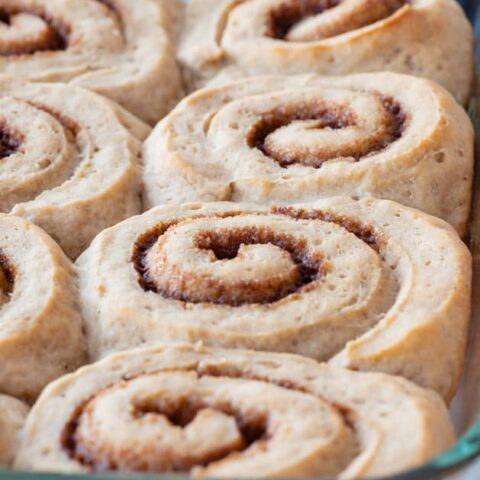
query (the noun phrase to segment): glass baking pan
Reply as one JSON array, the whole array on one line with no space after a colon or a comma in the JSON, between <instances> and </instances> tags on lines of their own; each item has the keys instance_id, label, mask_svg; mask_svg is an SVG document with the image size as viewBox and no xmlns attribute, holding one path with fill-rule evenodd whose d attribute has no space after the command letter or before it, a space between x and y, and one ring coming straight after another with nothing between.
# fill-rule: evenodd
<instances>
[{"instance_id":1,"label":"glass baking pan","mask_svg":"<svg viewBox=\"0 0 480 480\"><path fill-rule=\"evenodd\" d=\"M473 202L468 239L473 258L472 318L470 329L470 336L463 380L458 392L451 406L451 413L459 439L451 449L428 463L413 470L375 480L480 480L480 0L459 0L475 28L476 38L476 79L469 107L469 113L474 124L476 132L476 158ZM180 475L93 474L85 475L70 475L0 471L0 480L64 480L72 478L74 480L145 480L158 478L162 480L181 479Z\"/></svg>"}]
</instances>

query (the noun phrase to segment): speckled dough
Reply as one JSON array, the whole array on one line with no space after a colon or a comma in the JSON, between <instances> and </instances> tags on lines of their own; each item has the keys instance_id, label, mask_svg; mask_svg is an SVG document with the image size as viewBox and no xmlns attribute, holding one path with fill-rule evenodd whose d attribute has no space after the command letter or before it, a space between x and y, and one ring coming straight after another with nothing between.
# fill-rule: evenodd
<instances>
[{"instance_id":1,"label":"speckled dough","mask_svg":"<svg viewBox=\"0 0 480 480\"><path fill-rule=\"evenodd\" d=\"M91 356L97 358L110 352L162 341L202 341L211 346L296 353L358 370L373 370L400 375L439 392L447 400L452 398L461 375L468 325L470 298L471 258L467 249L450 226L443 221L393 202L370 199L355 201L342 196L291 207L265 207L241 204L219 203L158 207L102 232L78 261L82 308Z\"/></svg>"},{"instance_id":2,"label":"speckled dough","mask_svg":"<svg viewBox=\"0 0 480 480\"><path fill-rule=\"evenodd\" d=\"M15 458L20 441L21 432L27 415L29 410L28 406L22 402L18 400L8 396L0 394L0 468L7 468L11 466Z\"/></svg>"},{"instance_id":3,"label":"speckled dough","mask_svg":"<svg viewBox=\"0 0 480 480\"><path fill-rule=\"evenodd\" d=\"M53 82L67 82L90 89L115 101L145 121L153 124L166 114L182 95L181 77L175 62L170 36L178 31L183 2L172 0L0 0L0 14L5 22L0 24L0 72L38 81Z\"/></svg>"},{"instance_id":4,"label":"speckled dough","mask_svg":"<svg viewBox=\"0 0 480 480\"><path fill-rule=\"evenodd\" d=\"M82 365L86 359L86 351L81 319L78 310L78 292L73 266L58 246L43 230L18 217L0 214L0 392L32 400L38 395L44 386L52 380Z\"/></svg>"},{"instance_id":5,"label":"speckled dough","mask_svg":"<svg viewBox=\"0 0 480 480\"><path fill-rule=\"evenodd\" d=\"M473 78L473 37L471 27L460 6L453 0L344 0L329 2L321 0L193 0L190 4L179 53L191 89L203 85L211 78L217 76L216 81L224 81L229 78L265 74L319 73L333 75L341 75L358 72L391 71L410 74L435 80L448 90L462 103L467 103ZM329 3L333 8L325 8Z\"/></svg>"},{"instance_id":6,"label":"speckled dough","mask_svg":"<svg viewBox=\"0 0 480 480\"><path fill-rule=\"evenodd\" d=\"M420 388L400 378L379 374L359 373L319 364L312 360L291 355L209 349L185 345L163 346L120 353L65 377L47 387L28 419L16 466L21 469L72 473L108 470L128 472L183 473L198 477L219 477L328 476L345 479L386 475L419 465L449 447L455 438L445 405L435 393Z\"/></svg>"},{"instance_id":7,"label":"speckled dough","mask_svg":"<svg viewBox=\"0 0 480 480\"><path fill-rule=\"evenodd\" d=\"M265 204L290 203L337 195L386 198L417 208L444 219L454 226L461 235L465 233L469 212L473 171L473 129L467 114L444 89L430 81L397 74L383 73L330 78L311 75L258 77L199 91L186 98L156 127L144 146L145 207L194 201L229 201Z\"/></svg>"},{"instance_id":8,"label":"speckled dough","mask_svg":"<svg viewBox=\"0 0 480 480\"><path fill-rule=\"evenodd\" d=\"M9 212L26 218L40 226L54 238L71 258L76 258L90 243L97 233L110 226L141 211L141 179L139 164L141 141L151 131L145 124L109 100L90 91L68 85L31 83L0 75L0 212Z\"/></svg>"}]
</instances>

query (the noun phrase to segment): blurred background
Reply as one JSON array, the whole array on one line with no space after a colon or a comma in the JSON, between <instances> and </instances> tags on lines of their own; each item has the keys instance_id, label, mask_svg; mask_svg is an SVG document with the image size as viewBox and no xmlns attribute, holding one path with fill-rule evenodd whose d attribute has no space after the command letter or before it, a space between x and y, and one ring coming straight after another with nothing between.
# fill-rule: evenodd
<instances>
[{"instance_id":1,"label":"blurred background","mask_svg":"<svg viewBox=\"0 0 480 480\"><path fill-rule=\"evenodd\" d=\"M480 17L476 14L480 3L479 0L459 0L459 2L464 8L467 14L471 20L477 24L477 28L479 26L479 22L478 21ZM477 19L474 18L477 17ZM474 21L477 20L476 22Z\"/></svg>"}]
</instances>

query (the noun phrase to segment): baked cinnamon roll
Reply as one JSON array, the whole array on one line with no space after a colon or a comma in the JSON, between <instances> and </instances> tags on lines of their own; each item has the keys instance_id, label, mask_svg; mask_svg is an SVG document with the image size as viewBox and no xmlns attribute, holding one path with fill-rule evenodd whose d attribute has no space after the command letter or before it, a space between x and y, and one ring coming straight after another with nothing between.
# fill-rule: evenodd
<instances>
[{"instance_id":1,"label":"baked cinnamon roll","mask_svg":"<svg viewBox=\"0 0 480 480\"><path fill-rule=\"evenodd\" d=\"M191 89L200 87L214 77L219 81L234 77L269 74L321 73L331 75L341 75L359 72L390 71L420 76L434 80L446 88L463 104L468 100L473 76L473 37L471 27L460 6L453 0L191 0L179 53Z\"/></svg>"},{"instance_id":2,"label":"baked cinnamon roll","mask_svg":"<svg viewBox=\"0 0 480 480\"><path fill-rule=\"evenodd\" d=\"M258 77L199 91L186 98L156 127L144 146L145 207L193 201L228 201L264 204L290 203L337 195L386 198L420 209L450 222L463 236L468 221L473 169L473 129L467 114L444 89L426 80L395 74L383 73L331 78L311 75L291 77Z\"/></svg>"},{"instance_id":3,"label":"baked cinnamon roll","mask_svg":"<svg viewBox=\"0 0 480 480\"><path fill-rule=\"evenodd\" d=\"M178 14L173 13L182 7L183 2L171 0L40 0L0 0L0 72L6 73L36 81L55 82L67 82L93 90L115 101L146 122L154 123L167 113L182 95L181 81L170 37L178 27Z\"/></svg>"},{"instance_id":4,"label":"baked cinnamon roll","mask_svg":"<svg viewBox=\"0 0 480 480\"><path fill-rule=\"evenodd\" d=\"M0 468L10 467L15 458L20 441L20 435L29 409L26 404L18 400L8 396L0 394Z\"/></svg>"},{"instance_id":5,"label":"baked cinnamon roll","mask_svg":"<svg viewBox=\"0 0 480 480\"><path fill-rule=\"evenodd\" d=\"M232 477L311 476L325 475L347 479L385 475L420 464L446 449L454 441L454 433L444 404L434 392L422 389L402 379L380 374L359 373L324 365L297 356L240 351L208 349L185 344L124 352L82 369L55 382L46 388L29 417L16 464L17 468L69 473L110 471L189 474L195 477Z\"/></svg>"},{"instance_id":6,"label":"baked cinnamon roll","mask_svg":"<svg viewBox=\"0 0 480 480\"><path fill-rule=\"evenodd\" d=\"M110 352L158 342L199 341L212 346L295 353L357 370L374 370L403 376L440 393L447 400L452 397L461 374L469 317L471 262L470 254L453 229L441 220L392 202L369 199L356 201L342 196L285 208L226 203L194 204L160 207L126 221L100 234L78 261L82 308L91 356L98 358Z\"/></svg>"},{"instance_id":7,"label":"baked cinnamon roll","mask_svg":"<svg viewBox=\"0 0 480 480\"><path fill-rule=\"evenodd\" d=\"M41 229L18 217L0 214L0 392L30 400L35 399L45 385L54 379L82 365L86 360L86 351L81 319L78 310L78 294L76 280L73 266L55 242Z\"/></svg>"},{"instance_id":8,"label":"baked cinnamon roll","mask_svg":"<svg viewBox=\"0 0 480 480\"><path fill-rule=\"evenodd\" d=\"M70 257L75 258L87 247L96 234L107 227L141 211L141 177L139 169L140 141L149 133L149 127L112 102L87 90L67 85L30 83L0 75L0 212L9 212L26 218L40 226L53 237Z\"/></svg>"}]
</instances>

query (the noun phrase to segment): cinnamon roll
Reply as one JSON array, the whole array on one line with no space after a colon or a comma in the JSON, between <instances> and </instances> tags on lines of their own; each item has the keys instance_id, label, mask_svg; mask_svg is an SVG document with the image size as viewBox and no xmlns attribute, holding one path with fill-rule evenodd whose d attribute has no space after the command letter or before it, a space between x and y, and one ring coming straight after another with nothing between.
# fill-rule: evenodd
<instances>
[{"instance_id":1,"label":"cinnamon roll","mask_svg":"<svg viewBox=\"0 0 480 480\"><path fill-rule=\"evenodd\" d=\"M471 87L473 74L473 37L471 27L460 6L453 0L192 0L189 5L179 53L190 88L198 88L217 75L216 82L234 77L269 74L321 73L331 75L341 75L359 72L390 71L420 76L434 80L446 88L462 103L467 103Z\"/></svg>"},{"instance_id":2,"label":"cinnamon roll","mask_svg":"<svg viewBox=\"0 0 480 480\"><path fill-rule=\"evenodd\" d=\"M473 130L468 116L446 91L431 82L397 74L381 73L332 78L315 76L277 77L258 77L196 92L184 100L156 127L144 146L145 206L196 201L228 201L273 204L315 200L320 197L339 195L386 198L420 209L448 221L463 235L468 221L473 169Z\"/></svg>"},{"instance_id":3,"label":"cinnamon roll","mask_svg":"<svg viewBox=\"0 0 480 480\"><path fill-rule=\"evenodd\" d=\"M0 214L0 392L17 397L33 400L48 382L80 366L86 359L85 341L82 329L81 317L78 312L78 293L73 266L55 242L41 229L18 217Z\"/></svg>"},{"instance_id":4,"label":"cinnamon roll","mask_svg":"<svg viewBox=\"0 0 480 480\"><path fill-rule=\"evenodd\" d=\"M30 83L0 75L0 212L9 212L26 218L45 229L62 247L70 257L75 258L86 248L97 233L113 224L141 212L141 178L139 167L141 141L149 132L149 127L110 101L87 90L67 85Z\"/></svg>"},{"instance_id":5,"label":"cinnamon roll","mask_svg":"<svg viewBox=\"0 0 480 480\"><path fill-rule=\"evenodd\" d=\"M18 400L8 396L0 394L0 468L10 467L14 460L20 441L20 434L24 424L29 409L26 404Z\"/></svg>"},{"instance_id":6,"label":"cinnamon roll","mask_svg":"<svg viewBox=\"0 0 480 480\"><path fill-rule=\"evenodd\" d=\"M181 10L182 2L173 0L43 0L0 0L0 72L36 81L57 82L67 82L87 88L108 97L148 123L154 123L164 115L182 95L181 81L170 37L178 27L179 14L173 12Z\"/></svg>"},{"instance_id":7,"label":"cinnamon roll","mask_svg":"<svg viewBox=\"0 0 480 480\"><path fill-rule=\"evenodd\" d=\"M111 471L190 474L195 477L233 477L312 476L325 475L347 479L385 475L417 465L446 449L454 441L454 433L444 404L434 392L422 389L402 379L380 374L353 372L325 365L298 356L241 351L208 349L186 345L163 346L120 353L65 377L48 386L29 416L16 464L17 468L70 473Z\"/></svg>"},{"instance_id":8,"label":"cinnamon roll","mask_svg":"<svg viewBox=\"0 0 480 480\"><path fill-rule=\"evenodd\" d=\"M100 234L78 261L82 307L91 356L98 358L110 352L158 342L201 341L210 346L296 353L357 370L374 370L403 376L438 392L448 400L454 393L461 373L469 317L471 258L468 250L451 227L443 221L392 202L372 199L356 201L342 196L289 207L264 207L244 204L218 203L158 207L140 216L134 217Z\"/></svg>"}]
</instances>

